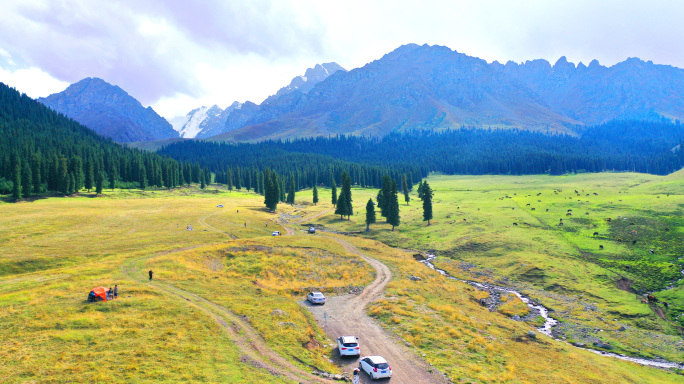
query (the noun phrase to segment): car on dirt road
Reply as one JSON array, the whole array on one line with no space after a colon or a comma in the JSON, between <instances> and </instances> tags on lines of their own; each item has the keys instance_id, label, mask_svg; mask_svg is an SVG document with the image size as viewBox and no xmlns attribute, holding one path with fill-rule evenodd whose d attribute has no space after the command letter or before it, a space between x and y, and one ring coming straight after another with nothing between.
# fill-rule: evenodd
<instances>
[{"instance_id":1,"label":"car on dirt road","mask_svg":"<svg viewBox=\"0 0 684 384\"><path fill-rule=\"evenodd\" d=\"M308 301L312 304L317 304L324 305L326 300L325 296L320 292L310 292L307 296L307 301Z\"/></svg>"},{"instance_id":2,"label":"car on dirt road","mask_svg":"<svg viewBox=\"0 0 684 384\"><path fill-rule=\"evenodd\" d=\"M279 231L274 231L272 235L273 236L280 236L281 234L281 232Z\"/></svg>"},{"instance_id":3,"label":"car on dirt road","mask_svg":"<svg viewBox=\"0 0 684 384\"><path fill-rule=\"evenodd\" d=\"M359 367L362 371L366 372L373 380L381 378L392 378L392 370L387 361L383 357L379 356L367 356L369 357L364 357L360 360Z\"/></svg>"},{"instance_id":4,"label":"car on dirt road","mask_svg":"<svg viewBox=\"0 0 684 384\"><path fill-rule=\"evenodd\" d=\"M309 233L314 234L316 231L315 227L309 227L308 232Z\"/></svg>"},{"instance_id":5,"label":"car on dirt road","mask_svg":"<svg viewBox=\"0 0 684 384\"><path fill-rule=\"evenodd\" d=\"M360 356L360 348L358 343L358 339L354 336L342 336L337 339L337 343L338 349L340 356Z\"/></svg>"}]
</instances>

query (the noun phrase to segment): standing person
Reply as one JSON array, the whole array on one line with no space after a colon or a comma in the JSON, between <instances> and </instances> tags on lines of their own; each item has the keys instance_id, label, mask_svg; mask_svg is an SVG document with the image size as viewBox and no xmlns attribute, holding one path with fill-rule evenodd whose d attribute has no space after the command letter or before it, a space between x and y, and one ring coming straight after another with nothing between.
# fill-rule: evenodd
<instances>
[{"instance_id":1,"label":"standing person","mask_svg":"<svg viewBox=\"0 0 684 384\"><path fill-rule=\"evenodd\" d=\"M265 222L265 226L268 227L268 222Z\"/></svg>"},{"instance_id":2,"label":"standing person","mask_svg":"<svg viewBox=\"0 0 684 384\"><path fill-rule=\"evenodd\" d=\"M147 273L149 273L149 280L152 281L153 277L153 271L151 270Z\"/></svg>"},{"instance_id":3,"label":"standing person","mask_svg":"<svg viewBox=\"0 0 684 384\"><path fill-rule=\"evenodd\" d=\"M108 301L113 299L113 291L111 287L110 287L108 291L106 293L106 297Z\"/></svg>"},{"instance_id":4,"label":"standing person","mask_svg":"<svg viewBox=\"0 0 684 384\"><path fill-rule=\"evenodd\" d=\"M118 298L118 285L115 285L113 293L114 293L114 299Z\"/></svg>"},{"instance_id":5,"label":"standing person","mask_svg":"<svg viewBox=\"0 0 684 384\"><path fill-rule=\"evenodd\" d=\"M359 368L355 368L353 372L353 379L352 384L360 384L360 370Z\"/></svg>"},{"instance_id":6,"label":"standing person","mask_svg":"<svg viewBox=\"0 0 684 384\"><path fill-rule=\"evenodd\" d=\"M246 227L246 221L244 224L244 227Z\"/></svg>"}]
</instances>

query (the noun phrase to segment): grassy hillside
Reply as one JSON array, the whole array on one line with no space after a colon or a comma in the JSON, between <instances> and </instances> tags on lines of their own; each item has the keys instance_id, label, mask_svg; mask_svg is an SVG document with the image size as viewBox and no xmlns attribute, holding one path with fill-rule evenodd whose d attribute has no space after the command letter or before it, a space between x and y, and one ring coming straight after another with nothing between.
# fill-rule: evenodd
<instances>
[{"instance_id":1,"label":"grassy hillside","mask_svg":"<svg viewBox=\"0 0 684 384\"><path fill-rule=\"evenodd\" d=\"M373 278L357 256L351 255L324 234L270 237L272 230L286 231L280 220L313 222L332 229L362 230L363 207L376 190L353 189L355 215L348 222L332 214L329 191L321 190L321 204L312 206L310 192L298 193L296 206L281 205L276 215L262 210L263 197L248 193L182 188L163 192L117 191L95 198L91 195L0 204L0 341L0 382L182 382L297 383L291 376L275 376L256 362L250 340L260 340L294 366L309 372L312 366L334 372L330 344L320 326L297 303L308 288L320 288L332 295L365 285ZM434 225L425 228L417 200L402 209L402 224L392 233L386 224L375 224L369 236L405 248L437 249L442 256L440 264L458 274L498 280L509 273L509 281L553 308L564 323L604 329L600 336L619 350L682 360L681 339L673 335L673 326L655 317L650 306L639 303L635 295L614 288L615 273L581 256L576 247L591 249L596 241L541 224L556 218L541 216L543 205L532 211L525 205L530 191L560 187L599 190L600 197L622 197L623 190L659 178L634 174L576 176L572 177L432 177L428 179L436 192ZM390 266L394 275L384 298L371 306L367 312L455 381L475 382L538 383L579 382L623 383L682 382L679 375L591 354L539 335L536 340L525 336L532 326L507 318L525 310L514 298L492 313L475 302L483 293L461 283L442 278L415 261L408 253L370 239L345 237L360 249ZM645 209L681 216L682 195L663 197L627 194L622 210ZM86 304L87 291L96 286L120 286L121 297L114 302ZM562 196L548 196L549 213L566 211ZM608 257L627 245L602 240ZM616 328L624 323L628 328L624 341L618 341ZM246 339L243 322L253 329L258 338ZM146 270L155 270L155 280L147 281ZM581 340L567 328L568 340ZM477 265L465 271L462 261ZM419 282L409 280L410 274L423 278ZM601 218L613 212L602 211L595 214ZM529 223L513 227L510 220ZM507 193L512 199L498 200Z\"/></svg>"}]
</instances>

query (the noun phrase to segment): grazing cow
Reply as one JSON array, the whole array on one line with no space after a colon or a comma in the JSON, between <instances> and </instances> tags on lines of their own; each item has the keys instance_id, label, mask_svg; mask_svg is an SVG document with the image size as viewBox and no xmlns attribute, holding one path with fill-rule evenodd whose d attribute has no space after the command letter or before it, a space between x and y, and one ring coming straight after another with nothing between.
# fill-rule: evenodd
<instances>
[{"instance_id":1,"label":"grazing cow","mask_svg":"<svg viewBox=\"0 0 684 384\"><path fill-rule=\"evenodd\" d=\"M565 216L571 216L571 213L569 212L565 214L567 215Z\"/></svg>"},{"instance_id":2,"label":"grazing cow","mask_svg":"<svg viewBox=\"0 0 684 384\"><path fill-rule=\"evenodd\" d=\"M533 208L531 208L532 211L536 211L535 210L534 206Z\"/></svg>"},{"instance_id":3,"label":"grazing cow","mask_svg":"<svg viewBox=\"0 0 684 384\"><path fill-rule=\"evenodd\" d=\"M465 217L463 220L464 221L466 221Z\"/></svg>"},{"instance_id":4,"label":"grazing cow","mask_svg":"<svg viewBox=\"0 0 684 384\"><path fill-rule=\"evenodd\" d=\"M599 249L603 250L604 248L604 246L603 245L599 245Z\"/></svg>"},{"instance_id":5,"label":"grazing cow","mask_svg":"<svg viewBox=\"0 0 684 384\"><path fill-rule=\"evenodd\" d=\"M526 206L530 206L529 202L527 205L526 203Z\"/></svg>"},{"instance_id":6,"label":"grazing cow","mask_svg":"<svg viewBox=\"0 0 684 384\"><path fill-rule=\"evenodd\" d=\"M617 242L622 242L622 239L621 238L617 238Z\"/></svg>"},{"instance_id":7,"label":"grazing cow","mask_svg":"<svg viewBox=\"0 0 684 384\"><path fill-rule=\"evenodd\" d=\"M573 191L577 194L579 193L577 190Z\"/></svg>"},{"instance_id":8,"label":"grazing cow","mask_svg":"<svg viewBox=\"0 0 684 384\"><path fill-rule=\"evenodd\" d=\"M550 211L548 210L550 209L546 209L546 212Z\"/></svg>"},{"instance_id":9,"label":"grazing cow","mask_svg":"<svg viewBox=\"0 0 684 384\"><path fill-rule=\"evenodd\" d=\"M515 207L512 207L512 210L515 210Z\"/></svg>"},{"instance_id":10,"label":"grazing cow","mask_svg":"<svg viewBox=\"0 0 684 384\"><path fill-rule=\"evenodd\" d=\"M611 218L607 218L606 220L607 222L611 222L613 220Z\"/></svg>"},{"instance_id":11,"label":"grazing cow","mask_svg":"<svg viewBox=\"0 0 684 384\"><path fill-rule=\"evenodd\" d=\"M593 236L598 236L599 234L599 232L595 232L594 231Z\"/></svg>"},{"instance_id":12,"label":"grazing cow","mask_svg":"<svg viewBox=\"0 0 684 384\"><path fill-rule=\"evenodd\" d=\"M561 222L557 225L559 226L563 226L563 222Z\"/></svg>"},{"instance_id":13,"label":"grazing cow","mask_svg":"<svg viewBox=\"0 0 684 384\"><path fill-rule=\"evenodd\" d=\"M653 249L649 249L649 253L652 254L654 254L654 250Z\"/></svg>"},{"instance_id":14,"label":"grazing cow","mask_svg":"<svg viewBox=\"0 0 684 384\"><path fill-rule=\"evenodd\" d=\"M663 305L667 308L669 308L669 302L663 302Z\"/></svg>"},{"instance_id":15,"label":"grazing cow","mask_svg":"<svg viewBox=\"0 0 684 384\"><path fill-rule=\"evenodd\" d=\"M514 226L518 226L518 223L516 222L513 223Z\"/></svg>"},{"instance_id":16,"label":"grazing cow","mask_svg":"<svg viewBox=\"0 0 684 384\"><path fill-rule=\"evenodd\" d=\"M568 209L567 212L572 212L572 209Z\"/></svg>"},{"instance_id":17,"label":"grazing cow","mask_svg":"<svg viewBox=\"0 0 684 384\"><path fill-rule=\"evenodd\" d=\"M633 240L632 243L632 245L636 245L637 244L637 240Z\"/></svg>"},{"instance_id":18,"label":"grazing cow","mask_svg":"<svg viewBox=\"0 0 684 384\"><path fill-rule=\"evenodd\" d=\"M651 294L650 293L647 297L648 301L651 302L658 302L658 299L654 296Z\"/></svg>"}]
</instances>

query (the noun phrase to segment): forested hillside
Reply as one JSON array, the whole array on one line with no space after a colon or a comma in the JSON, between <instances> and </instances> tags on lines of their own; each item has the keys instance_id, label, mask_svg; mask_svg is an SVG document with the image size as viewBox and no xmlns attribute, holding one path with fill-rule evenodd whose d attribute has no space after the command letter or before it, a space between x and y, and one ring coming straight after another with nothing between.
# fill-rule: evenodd
<instances>
[{"instance_id":1,"label":"forested hillside","mask_svg":"<svg viewBox=\"0 0 684 384\"><path fill-rule=\"evenodd\" d=\"M100 192L103 188L122 187L172 187L191 182L199 182L202 175L206 178L211 176L196 164L183 165L173 159L124 147L100 136L91 130L5 85L0 82L0 194L13 194L15 198L32 196L40 193L53 192L67 195L78 191L83 188Z\"/></svg>"},{"instance_id":2,"label":"forested hillside","mask_svg":"<svg viewBox=\"0 0 684 384\"><path fill-rule=\"evenodd\" d=\"M413 180L431 171L453 174L561 174L571 172L631 171L663 175L676 171L684 166L684 153L679 149L684 141L684 127L680 124L628 121L615 121L603 125L581 129L579 136L553 135L517 130L488 130L467 128L439 133L420 131L389 135L383 138L369 138L342 135L281 141L268 141L252 144L236 144L186 141L171 144L161 149L160 153L184 161L192 161L216 171L235 165L248 168L272 164L283 172L301 171L320 174L326 163L334 164L335 168L351 167L331 160L356 163L357 169L364 169L367 175L375 175L368 167L385 167L397 174L406 173L414 176ZM369 185L379 186L379 178L372 176ZM352 179L357 183L358 177Z\"/></svg>"}]
</instances>

